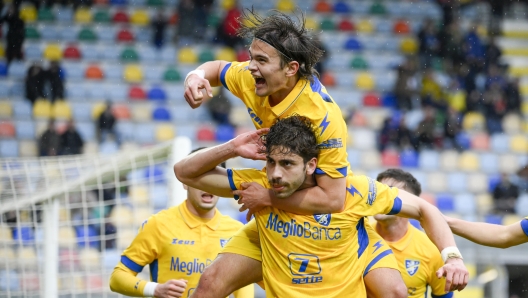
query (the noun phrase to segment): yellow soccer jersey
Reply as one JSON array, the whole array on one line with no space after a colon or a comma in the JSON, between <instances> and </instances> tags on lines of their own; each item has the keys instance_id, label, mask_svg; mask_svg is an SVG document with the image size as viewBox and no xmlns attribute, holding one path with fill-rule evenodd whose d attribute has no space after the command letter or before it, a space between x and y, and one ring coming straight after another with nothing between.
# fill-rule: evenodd
<instances>
[{"instance_id":1,"label":"yellow soccer jersey","mask_svg":"<svg viewBox=\"0 0 528 298\"><path fill-rule=\"evenodd\" d=\"M427 297L427 287L430 286L432 290L432 297L453 297L453 292L445 293L445 278L439 279L436 276L436 271L444 265L440 252L427 236L427 235L408 223L408 231L401 239L395 242L386 241L393 251L399 266L404 281L408 289L408 297L416 298Z\"/></svg>"},{"instance_id":2,"label":"yellow soccer jersey","mask_svg":"<svg viewBox=\"0 0 528 298\"><path fill-rule=\"evenodd\" d=\"M390 247L386 242L375 230L366 218L365 222L365 226L367 233L369 237L369 245L367 251L367 261L365 269L363 273L363 278L369 272L375 269L380 268L387 268L394 269L400 271L397 261Z\"/></svg>"},{"instance_id":3,"label":"yellow soccer jersey","mask_svg":"<svg viewBox=\"0 0 528 298\"><path fill-rule=\"evenodd\" d=\"M521 226L523 230L527 237L528 235L528 217L524 218L526 219L521 220Z\"/></svg>"},{"instance_id":4,"label":"yellow soccer jersey","mask_svg":"<svg viewBox=\"0 0 528 298\"><path fill-rule=\"evenodd\" d=\"M256 213L255 219L259 234L262 252L263 276L267 297L366 297L366 292L362 276L367 257L365 251L370 243L365 227L364 216L378 214L397 214L401 208L401 200L397 197L398 189L389 187L365 176L349 175L347 179L347 194L344 211L340 213L313 215L296 215L275 208L267 207ZM228 170L231 187L237 190L242 182L256 182L268 188L270 187L265 172L253 169Z\"/></svg>"},{"instance_id":5,"label":"yellow soccer jersey","mask_svg":"<svg viewBox=\"0 0 528 298\"><path fill-rule=\"evenodd\" d=\"M142 224L136 237L131 244L123 253L120 262L133 271L141 272L144 266L149 265L151 274L151 281L163 283L171 279L184 279L188 281L186 291L182 297L188 297L194 290L204 269L212 262L231 236L243 226L240 222L221 214L217 209L214 217L209 222L192 215L184 202L178 206L162 211L152 216Z\"/></svg>"},{"instance_id":6,"label":"yellow soccer jersey","mask_svg":"<svg viewBox=\"0 0 528 298\"><path fill-rule=\"evenodd\" d=\"M255 91L255 82L248 69L249 62L231 62L221 72L220 80L223 86L244 102L256 128L269 128L274 124L277 118L284 118L296 114L308 117L317 129L317 144L320 150L316 174L326 174L333 178L345 178L350 170L346 152L347 134L347 128L340 109L327 92L325 88L315 76L313 84L305 79L299 80L294 88L282 102L275 106L271 107L267 98L256 96Z\"/></svg>"}]
</instances>

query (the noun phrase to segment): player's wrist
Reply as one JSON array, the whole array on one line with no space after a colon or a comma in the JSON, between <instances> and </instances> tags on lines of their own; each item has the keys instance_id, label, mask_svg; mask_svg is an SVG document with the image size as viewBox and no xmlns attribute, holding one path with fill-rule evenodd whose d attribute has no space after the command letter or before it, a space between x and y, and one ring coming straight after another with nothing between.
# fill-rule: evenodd
<instances>
[{"instance_id":1,"label":"player's wrist","mask_svg":"<svg viewBox=\"0 0 528 298\"><path fill-rule=\"evenodd\" d=\"M153 297L155 296L155 292L158 285L158 283L154 282L147 282L145 286L144 287L143 292L143 296L146 297Z\"/></svg>"},{"instance_id":2,"label":"player's wrist","mask_svg":"<svg viewBox=\"0 0 528 298\"><path fill-rule=\"evenodd\" d=\"M451 246L443 249L441 253L442 259L444 262L445 264L448 260L453 259L458 259L463 260L462 254L460 252L457 247L453 246Z\"/></svg>"},{"instance_id":3,"label":"player's wrist","mask_svg":"<svg viewBox=\"0 0 528 298\"><path fill-rule=\"evenodd\" d=\"M184 87L188 86L187 85L187 82L188 78L192 75L196 75L203 79L205 78L205 71L201 69L196 69L194 70L189 72L186 76L184 82Z\"/></svg>"}]
</instances>

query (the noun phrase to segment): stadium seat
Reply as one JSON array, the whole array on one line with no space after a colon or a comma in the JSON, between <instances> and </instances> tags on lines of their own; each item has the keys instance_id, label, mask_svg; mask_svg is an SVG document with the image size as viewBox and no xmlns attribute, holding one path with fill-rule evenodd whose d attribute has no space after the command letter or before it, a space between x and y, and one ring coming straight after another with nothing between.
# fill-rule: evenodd
<instances>
[{"instance_id":1,"label":"stadium seat","mask_svg":"<svg viewBox=\"0 0 528 298\"><path fill-rule=\"evenodd\" d=\"M417 53L418 49L418 44L416 40L417 39L407 37L402 39L400 44L400 48L401 52L407 55L413 55Z\"/></svg>"},{"instance_id":2,"label":"stadium seat","mask_svg":"<svg viewBox=\"0 0 528 298\"><path fill-rule=\"evenodd\" d=\"M449 173L447 176L447 185L449 190L455 193L462 192L466 191L467 187L466 174L465 174L461 172L452 172L454 173Z\"/></svg>"},{"instance_id":3,"label":"stadium seat","mask_svg":"<svg viewBox=\"0 0 528 298\"><path fill-rule=\"evenodd\" d=\"M333 87L336 85L336 81L334 75L329 71L325 71L322 75L321 79L321 83L326 87Z\"/></svg>"},{"instance_id":4,"label":"stadium seat","mask_svg":"<svg viewBox=\"0 0 528 298\"><path fill-rule=\"evenodd\" d=\"M166 92L160 87L154 86L148 92L147 96L149 100L158 100L165 101L167 98Z\"/></svg>"},{"instance_id":5,"label":"stadium seat","mask_svg":"<svg viewBox=\"0 0 528 298\"><path fill-rule=\"evenodd\" d=\"M150 121L152 116L152 109L151 105L140 105L136 104L132 106L132 120L136 121L137 122L141 122Z\"/></svg>"},{"instance_id":6,"label":"stadium seat","mask_svg":"<svg viewBox=\"0 0 528 298\"><path fill-rule=\"evenodd\" d=\"M489 176L488 179L488 185L487 183L488 191L489 193L493 193L494 190L499 183L500 185L501 180L501 176L496 173L493 173L495 174Z\"/></svg>"},{"instance_id":7,"label":"stadium seat","mask_svg":"<svg viewBox=\"0 0 528 298\"><path fill-rule=\"evenodd\" d=\"M376 1L372 3L372 4L369 11L371 14L378 15L384 15L388 12L387 11L385 7L381 1Z\"/></svg>"},{"instance_id":8,"label":"stadium seat","mask_svg":"<svg viewBox=\"0 0 528 298\"><path fill-rule=\"evenodd\" d=\"M160 107L156 107L152 112L152 119L158 121L169 121L171 120L171 116L169 110L166 108L162 106L158 106Z\"/></svg>"},{"instance_id":9,"label":"stadium seat","mask_svg":"<svg viewBox=\"0 0 528 298\"><path fill-rule=\"evenodd\" d=\"M140 60L139 56L137 52L134 48L124 48L120 56L120 60L124 62L137 62Z\"/></svg>"},{"instance_id":10,"label":"stadium seat","mask_svg":"<svg viewBox=\"0 0 528 298\"><path fill-rule=\"evenodd\" d=\"M517 155L513 154L504 154L499 157L499 171L505 173L513 173L518 170L519 166L519 159Z\"/></svg>"},{"instance_id":11,"label":"stadium seat","mask_svg":"<svg viewBox=\"0 0 528 298\"><path fill-rule=\"evenodd\" d=\"M89 270L98 269L100 265L100 262L101 256L98 249L96 248L84 248L79 251L78 254L81 267L81 269L85 270Z\"/></svg>"},{"instance_id":12,"label":"stadium seat","mask_svg":"<svg viewBox=\"0 0 528 298\"><path fill-rule=\"evenodd\" d=\"M471 141L470 136L464 131L460 131L455 137L455 142L459 145L462 150L467 150L471 148Z\"/></svg>"},{"instance_id":13,"label":"stadium seat","mask_svg":"<svg viewBox=\"0 0 528 298\"><path fill-rule=\"evenodd\" d=\"M320 13L328 13L332 12L333 8L332 8L331 4L327 3L329 2L325 0L320 0L316 2L314 6L314 11Z\"/></svg>"},{"instance_id":14,"label":"stadium seat","mask_svg":"<svg viewBox=\"0 0 528 298\"><path fill-rule=\"evenodd\" d=\"M93 226L76 226L75 229L78 247L83 248L88 248L90 247L94 248L98 248L99 244L99 241L95 240L98 238L98 233Z\"/></svg>"},{"instance_id":15,"label":"stadium seat","mask_svg":"<svg viewBox=\"0 0 528 298\"><path fill-rule=\"evenodd\" d=\"M164 73L163 76L163 80L167 82L176 82L181 80L181 76L179 72L174 68L173 67L169 67Z\"/></svg>"},{"instance_id":16,"label":"stadium seat","mask_svg":"<svg viewBox=\"0 0 528 298\"><path fill-rule=\"evenodd\" d=\"M379 95L375 93L369 92L370 93L366 93L363 98L363 105L366 107L378 107L381 105Z\"/></svg>"},{"instance_id":17,"label":"stadium seat","mask_svg":"<svg viewBox=\"0 0 528 298\"><path fill-rule=\"evenodd\" d=\"M433 172L428 175L427 181L428 189L426 190L436 193L445 191L447 188L447 182L446 177L443 173L439 172Z\"/></svg>"},{"instance_id":18,"label":"stadium seat","mask_svg":"<svg viewBox=\"0 0 528 298\"><path fill-rule=\"evenodd\" d=\"M386 150L381 153L381 162L383 167L399 167L400 165L400 159L399 152L395 150L389 149Z\"/></svg>"},{"instance_id":19,"label":"stadium seat","mask_svg":"<svg viewBox=\"0 0 528 298\"><path fill-rule=\"evenodd\" d=\"M357 39L353 37L351 37L347 40L346 41L344 47L346 50L359 51L363 49L363 47L360 41Z\"/></svg>"},{"instance_id":20,"label":"stadium seat","mask_svg":"<svg viewBox=\"0 0 528 298\"><path fill-rule=\"evenodd\" d=\"M195 51L191 48L187 47L184 47L179 50L178 55L178 61L183 64L193 64L198 63L198 57Z\"/></svg>"},{"instance_id":21,"label":"stadium seat","mask_svg":"<svg viewBox=\"0 0 528 298\"><path fill-rule=\"evenodd\" d=\"M480 162L479 162L481 170L486 173L494 173L498 171L498 157L496 154L492 153L483 153L481 154L480 155Z\"/></svg>"},{"instance_id":22,"label":"stadium seat","mask_svg":"<svg viewBox=\"0 0 528 298\"><path fill-rule=\"evenodd\" d=\"M359 90L363 90L366 91L373 90L375 87L375 82L373 77L370 73L366 72L362 72L357 75L356 80L356 86ZM379 96L378 98L378 107L379 105Z\"/></svg>"},{"instance_id":23,"label":"stadium seat","mask_svg":"<svg viewBox=\"0 0 528 298\"><path fill-rule=\"evenodd\" d=\"M59 44L49 44L44 50L43 54L45 59L47 59L53 61L61 60L62 58L62 51Z\"/></svg>"},{"instance_id":24,"label":"stadium seat","mask_svg":"<svg viewBox=\"0 0 528 298\"><path fill-rule=\"evenodd\" d=\"M25 29L25 38L29 40L37 40L41 37L39 32L37 28L31 26L27 26Z\"/></svg>"},{"instance_id":25,"label":"stadium seat","mask_svg":"<svg viewBox=\"0 0 528 298\"><path fill-rule=\"evenodd\" d=\"M20 140L19 143L19 156L22 157L34 157L39 155L39 151L37 141L33 138L35 138L35 136L30 140Z\"/></svg>"},{"instance_id":26,"label":"stadium seat","mask_svg":"<svg viewBox=\"0 0 528 298\"><path fill-rule=\"evenodd\" d=\"M17 157L18 155L19 148L18 143L16 140L8 139L4 139L6 140L0 140L0 156L5 157L3 158L10 157Z\"/></svg>"},{"instance_id":27,"label":"stadium seat","mask_svg":"<svg viewBox=\"0 0 528 298\"><path fill-rule=\"evenodd\" d=\"M149 25L150 21L149 15L147 11L142 9L136 9L132 14L130 18L131 23L135 25L141 26L145 26Z\"/></svg>"},{"instance_id":28,"label":"stadium seat","mask_svg":"<svg viewBox=\"0 0 528 298\"><path fill-rule=\"evenodd\" d=\"M142 81L143 80L143 76L142 69L137 65L127 65L124 70L123 77L126 82L133 83L138 83Z\"/></svg>"},{"instance_id":29,"label":"stadium seat","mask_svg":"<svg viewBox=\"0 0 528 298\"><path fill-rule=\"evenodd\" d=\"M79 41L88 42L93 42L97 40L98 38L97 34L90 28L84 28L79 31L78 36Z\"/></svg>"},{"instance_id":30,"label":"stadium seat","mask_svg":"<svg viewBox=\"0 0 528 298\"><path fill-rule=\"evenodd\" d=\"M77 60L81 58L81 53L79 49L76 45L69 45L64 49L63 56L66 59L73 59Z\"/></svg>"},{"instance_id":31,"label":"stadium seat","mask_svg":"<svg viewBox=\"0 0 528 298\"><path fill-rule=\"evenodd\" d=\"M229 125L218 125L216 129L216 141L219 142L226 142L230 140L235 137L235 129L233 126Z\"/></svg>"},{"instance_id":32,"label":"stadium seat","mask_svg":"<svg viewBox=\"0 0 528 298\"><path fill-rule=\"evenodd\" d=\"M330 18L325 18L321 21L319 29L325 31L332 31L336 30L336 25L332 19Z\"/></svg>"},{"instance_id":33,"label":"stadium seat","mask_svg":"<svg viewBox=\"0 0 528 298\"><path fill-rule=\"evenodd\" d=\"M465 216L473 216L477 215L477 206L475 198L472 194L464 193L460 194L455 195L454 204L455 210L456 212Z\"/></svg>"},{"instance_id":34,"label":"stadium seat","mask_svg":"<svg viewBox=\"0 0 528 298\"><path fill-rule=\"evenodd\" d=\"M55 21L55 16L52 10L46 7L41 7L38 12L38 21L41 22L51 22Z\"/></svg>"},{"instance_id":35,"label":"stadium seat","mask_svg":"<svg viewBox=\"0 0 528 298\"><path fill-rule=\"evenodd\" d=\"M92 22L92 13L90 9L89 8L81 7L75 11L74 18L75 23L82 24L87 24Z\"/></svg>"},{"instance_id":36,"label":"stadium seat","mask_svg":"<svg viewBox=\"0 0 528 298\"><path fill-rule=\"evenodd\" d=\"M361 56L356 56L351 60L350 65L350 67L353 69L361 70L365 70L369 68L368 62Z\"/></svg>"},{"instance_id":37,"label":"stadium seat","mask_svg":"<svg viewBox=\"0 0 528 298\"><path fill-rule=\"evenodd\" d=\"M128 95L129 98L135 100L143 100L147 98L146 91L145 93L144 89L138 86L133 86L131 87L130 87Z\"/></svg>"},{"instance_id":38,"label":"stadium seat","mask_svg":"<svg viewBox=\"0 0 528 298\"><path fill-rule=\"evenodd\" d=\"M479 164L479 160L478 156L474 153L470 151L465 151L459 155L459 161L458 159L459 167L460 169L466 172L473 172L478 171L480 166Z\"/></svg>"},{"instance_id":39,"label":"stadium seat","mask_svg":"<svg viewBox=\"0 0 528 298\"><path fill-rule=\"evenodd\" d=\"M393 28L393 32L397 34L409 34L411 30L410 27L406 21L402 20L399 20L395 22Z\"/></svg>"},{"instance_id":40,"label":"stadium seat","mask_svg":"<svg viewBox=\"0 0 528 298\"><path fill-rule=\"evenodd\" d=\"M526 214L528 214L528 193L525 193L520 195L517 201L515 210L518 215L523 216Z\"/></svg>"},{"instance_id":41,"label":"stadium seat","mask_svg":"<svg viewBox=\"0 0 528 298\"><path fill-rule=\"evenodd\" d=\"M442 170L447 171L453 171L457 169L459 156L458 152L453 150L445 150L447 151L443 151L440 155L440 165Z\"/></svg>"},{"instance_id":42,"label":"stadium seat","mask_svg":"<svg viewBox=\"0 0 528 298\"><path fill-rule=\"evenodd\" d=\"M368 19L361 19L360 21L356 23L356 29L358 33L367 34L372 34L375 30L374 26L370 20Z\"/></svg>"},{"instance_id":43,"label":"stadium seat","mask_svg":"<svg viewBox=\"0 0 528 298\"><path fill-rule=\"evenodd\" d=\"M337 29L342 32L351 32L355 30L355 26L353 22L346 18L343 18L337 25Z\"/></svg>"},{"instance_id":44,"label":"stadium seat","mask_svg":"<svg viewBox=\"0 0 528 298\"><path fill-rule=\"evenodd\" d=\"M15 137L15 126L9 121L0 121L0 138L10 138Z\"/></svg>"},{"instance_id":45,"label":"stadium seat","mask_svg":"<svg viewBox=\"0 0 528 298\"><path fill-rule=\"evenodd\" d=\"M348 3L344 1L340 0L339 0L334 3L333 11L336 13L340 13L345 14L351 13L352 11Z\"/></svg>"},{"instance_id":46,"label":"stadium seat","mask_svg":"<svg viewBox=\"0 0 528 298\"><path fill-rule=\"evenodd\" d=\"M6 64L7 63L5 63L1 61L0 62L0 77L6 77L8 73L8 68ZM5 91L7 91L6 89Z\"/></svg>"},{"instance_id":47,"label":"stadium seat","mask_svg":"<svg viewBox=\"0 0 528 298\"><path fill-rule=\"evenodd\" d=\"M198 58L200 63L204 63L208 61L211 61L215 59L214 54L211 50L206 49L200 53Z\"/></svg>"},{"instance_id":48,"label":"stadium seat","mask_svg":"<svg viewBox=\"0 0 528 298\"><path fill-rule=\"evenodd\" d=\"M31 119L33 112L33 108L30 102L28 101L16 101L12 102L13 111L13 115L15 119Z\"/></svg>"},{"instance_id":49,"label":"stadium seat","mask_svg":"<svg viewBox=\"0 0 528 298\"><path fill-rule=\"evenodd\" d=\"M417 168L419 159L418 154L416 151L412 150L403 150L400 155L400 164L402 167L411 168Z\"/></svg>"},{"instance_id":50,"label":"stadium seat","mask_svg":"<svg viewBox=\"0 0 528 298\"><path fill-rule=\"evenodd\" d=\"M277 6L276 9L282 12L286 13L290 13L294 11L296 6L296 1L290 0L282 0L277 2Z\"/></svg>"},{"instance_id":51,"label":"stadium seat","mask_svg":"<svg viewBox=\"0 0 528 298\"><path fill-rule=\"evenodd\" d=\"M116 37L117 41L122 42L134 42L134 38L135 40L133 33L129 30L125 28L120 30L119 30Z\"/></svg>"},{"instance_id":52,"label":"stadium seat","mask_svg":"<svg viewBox=\"0 0 528 298\"><path fill-rule=\"evenodd\" d=\"M454 200L455 200L451 195L445 194L438 194L436 197L436 205L440 211L445 212L451 212L455 211L455 204Z\"/></svg>"},{"instance_id":53,"label":"stadium seat","mask_svg":"<svg viewBox=\"0 0 528 298\"><path fill-rule=\"evenodd\" d=\"M56 101L55 101L51 109L51 117L57 119L71 119L71 110L69 105L66 101L60 100Z\"/></svg>"},{"instance_id":54,"label":"stadium seat","mask_svg":"<svg viewBox=\"0 0 528 298\"><path fill-rule=\"evenodd\" d=\"M464 117L463 119L462 126L464 130L469 132L474 131L484 131L486 128L485 120L483 115L477 112L468 112Z\"/></svg>"},{"instance_id":55,"label":"stadium seat","mask_svg":"<svg viewBox=\"0 0 528 298\"><path fill-rule=\"evenodd\" d=\"M472 134L471 139L471 149L479 151L487 151L489 148L489 137L487 133L481 132L479 133Z\"/></svg>"},{"instance_id":56,"label":"stadium seat","mask_svg":"<svg viewBox=\"0 0 528 298\"><path fill-rule=\"evenodd\" d=\"M111 20L110 14L109 13L107 9L103 9L95 12L95 13L93 16L93 21L94 23L105 24L110 22Z\"/></svg>"},{"instance_id":57,"label":"stadium seat","mask_svg":"<svg viewBox=\"0 0 528 298\"><path fill-rule=\"evenodd\" d=\"M112 20L115 23L127 23L129 22L129 18L125 11L119 10L120 11L115 11L117 12L113 15Z\"/></svg>"},{"instance_id":58,"label":"stadium seat","mask_svg":"<svg viewBox=\"0 0 528 298\"><path fill-rule=\"evenodd\" d=\"M33 121L21 120L17 120L15 123L16 138L22 140L22 139L29 140L34 140L36 137L35 124Z\"/></svg>"},{"instance_id":59,"label":"stadium seat","mask_svg":"<svg viewBox=\"0 0 528 298\"><path fill-rule=\"evenodd\" d=\"M232 49L228 47L222 47L216 54L216 60L232 61L236 61L237 57L236 52Z\"/></svg>"},{"instance_id":60,"label":"stadium seat","mask_svg":"<svg viewBox=\"0 0 528 298\"><path fill-rule=\"evenodd\" d=\"M156 141L161 142L170 140L174 140L175 134L174 128L172 124L162 124L157 126L156 131Z\"/></svg>"},{"instance_id":61,"label":"stadium seat","mask_svg":"<svg viewBox=\"0 0 528 298\"><path fill-rule=\"evenodd\" d=\"M468 190L472 193L479 194L487 192L487 177L485 174L477 173L473 173L469 175L468 174L467 180L468 184L467 186Z\"/></svg>"},{"instance_id":62,"label":"stadium seat","mask_svg":"<svg viewBox=\"0 0 528 298\"><path fill-rule=\"evenodd\" d=\"M13 113L13 109L11 103L8 101L0 101L0 119L7 119L11 118Z\"/></svg>"},{"instance_id":63,"label":"stadium seat","mask_svg":"<svg viewBox=\"0 0 528 298\"><path fill-rule=\"evenodd\" d=\"M492 214L486 214L484 218L484 222L491 224L501 225L502 223L502 218L504 218L500 215Z\"/></svg>"},{"instance_id":64,"label":"stadium seat","mask_svg":"<svg viewBox=\"0 0 528 298\"><path fill-rule=\"evenodd\" d=\"M33 22L37 20L37 11L33 5L25 5L20 9L19 16L25 23L29 23Z\"/></svg>"},{"instance_id":65,"label":"stadium seat","mask_svg":"<svg viewBox=\"0 0 528 298\"><path fill-rule=\"evenodd\" d=\"M51 104L48 100L44 99L40 99L36 101L35 102L33 106L33 117L36 118L43 118L48 119L51 115Z\"/></svg>"},{"instance_id":66,"label":"stadium seat","mask_svg":"<svg viewBox=\"0 0 528 298\"><path fill-rule=\"evenodd\" d=\"M502 133L499 133L491 135L490 143L492 151L498 153L504 153L509 151L510 149L510 139L508 135Z\"/></svg>"},{"instance_id":67,"label":"stadium seat","mask_svg":"<svg viewBox=\"0 0 528 298\"><path fill-rule=\"evenodd\" d=\"M361 155L360 164L360 168L363 170L378 170L381 166L381 157L378 151L376 150L370 150L368 151L363 151Z\"/></svg>"},{"instance_id":68,"label":"stadium seat","mask_svg":"<svg viewBox=\"0 0 528 298\"><path fill-rule=\"evenodd\" d=\"M511 152L517 153L526 154L528 153L528 142L527 138L528 138L526 134L521 134L523 135L516 135L511 137L510 142L510 148Z\"/></svg>"},{"instance_id":69,"label":"stadium seat","mask_svg":"<svg viewBox=\"0 0 528 298\"><path fill-rule=\"evenodd\" d=\"M99 80L103 79L104 75L102 70L101 70L99 66L95 65L91 65L87 67L85 73L85 77L88 79Z\"/></svg>"},{"instance_id":70,"label":"stadium seat","mask_svg":"<svg viewBox=\"0 0 528 298\"><path fill-rule=\"evenodd\" d=\"M55 9L56 14L56 21L61 23L70 24L72 23L73 19L73 9L70 7L66 7L62 6L64 7L59 7Z\"/></svg>"},{"instance_id":71,"label":"stadium seat","mask_svg":"<svg viewBox=\"0 0 528 298\"><path fill-rule=\"evenodd\" d=\"M213 128L208 126L203 126L199 128L197 132L197 137L196 137L198 141L215 141L216 136Z\"/></svg>"}]
</instances>

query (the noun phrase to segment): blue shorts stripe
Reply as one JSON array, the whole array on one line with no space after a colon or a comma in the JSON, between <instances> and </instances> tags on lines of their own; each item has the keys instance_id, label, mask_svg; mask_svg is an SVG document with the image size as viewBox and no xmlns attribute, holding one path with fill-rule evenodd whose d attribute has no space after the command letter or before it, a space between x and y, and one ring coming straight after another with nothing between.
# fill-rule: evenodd
<instances>
[{"instance_id":1,"label":"blue shorts stripe","mask_svg":"<svg viewBox=\"0 0 528 298\"><path fill-rule=\"evenodd\" d=\"M228 90L230 90L229 89L226 83L225 76L227 71L230 67L232 63L228 63L222 70L220 76L220 80L223 86Z\"/></svg>"},{"instance_id":2,"label":"blue shorts stripe","mask_svg":"<svg viewBox=\"0 0 528 298\"><path fill-rule=\"evenodd\" d=\"M441 295L439 295L431 294L432 298L450 298L454 297L454 296L453 292L451 292Z\"/></svg>"},{"instance_id":3,"label":"blue shorts stripe","mask_svg":"<svg viewBox=\"0 0 528 298\"><path fill-rule=\"evenodd\" d=\"M397 196L394 200L394 204L391 210L388 214L389 215L393 215L398 214L401 210L402 206L402 202L400 198L398 197Z\"/></svg>"},{"instance_id":4,"label":"blue shorts stripe","mask_svg":"<svg viewBox=\"0 0 528 298\"><path fill-rule=\"evenodd\" d=\"M228 179L230 186L231 189L233 190L237 190L236 186L233 179L233 173L232 169L227 169ZM240 196L236 195L234 197L235 200L238 200Z\"/></svg>"},{"instance_id":5,"label":"blue shorts stripe","mask_svg":"<svg viewBox=\"0 0 528 298\"><path fill-rule=\"evenodd\" d=\"M363 274L363 277L367 274L372 267L383 258L388 255L393 254L393 251L390 249L387 250L381 253L372 260L368 265L365 270Z\"/></svg>"},{"instance_id":6,"label":"blue shorts stripe","mask_svg":"<svg viewBox=\"0 0 528 298\"><path fill-rule=\"evenodd\" d=\"M528 219L525 219L521 220L521 226L523 230L527 237L528 235Z\"/></svg>"},{"instance_id":7,"label":"blue shorts stripe","mask_svg":"<svg viewBox=\"0 0 528 298\"><path fill-rule=\"evenodd\" d=\"M121 257L121 263L125 265L126 267L135 272L141 272L144 266L142 266L136 263L123 254Z\"/></svg>"}]
</instances>

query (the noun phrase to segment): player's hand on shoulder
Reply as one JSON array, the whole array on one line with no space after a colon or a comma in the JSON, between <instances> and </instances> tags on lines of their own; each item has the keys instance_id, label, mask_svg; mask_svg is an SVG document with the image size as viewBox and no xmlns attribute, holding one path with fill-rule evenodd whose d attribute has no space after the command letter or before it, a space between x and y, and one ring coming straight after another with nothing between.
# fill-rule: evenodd
<instances>
[{"instance_id":1,"label":"player's hand on shoulder","mask_svg":"<svg viewBox=\"0 0 528 298\"><path fill-rule=\"evenodd\" d=\"M264 207L271 206L271 197L270 190L255 182L245 182L241 184L241 189L233 191L233 195L241 196L237 203L242 205L239 211L242 212L248 210L246 218L248 222L252 215Z\"/></svg>"},{"instance_id":2,"label":"player's hand on shoulder","mask_svg":"<svg viewBox=\"0 0 528 298\"><path fill-rule=\"evenodd\" d=\"M265 160L266 156L264 151L265 149L264 143L262 141L262 135L265 135L269 130L268 128L265 128L254 131L247 132L239 135L234 139L232 140L235 150L235 154L240 157L248 159L257 160Z\"/></svg>"},{"instance_id":3,"label":"player's hand on shoulder","mask_svg":"<svg viewBox=\"0 0 528 298\"><path fill-rule=\"evenodd\" d=\"M185 91L184 92L184 96L190 107L194 109L199 107L203 102L207 95L209 98L213 96L212 93L212 89L208 80L199 76L195 74L189 75L184 84Z\"/></svg>"},{"instance_id":4,"label":"player's hand on shoulder","mask_svg":"<svg viewBox=\"0 0 528 298\"><path fill-rule=\"evenodd\" d=\"M178 280L172 279L162 284L157 285L154 293L154 297L159 298L167 298L182 297L183 294L187 285L187 280L182 279Z\"/></svg>"},{"instance_id":5,"label":"player's hand on shoulder","mask_svg":"<svg viewBox=\"0 0 528 298\"><path fill-rule=\"evenodd\" d=\"M436 273L438 278L446 277L445 291L448 292L457 290L459 291L463 290L466 286L469 280L469 273L463 262L462 258L449 258L446 262Z\"/></svg>"}]
</instances>

